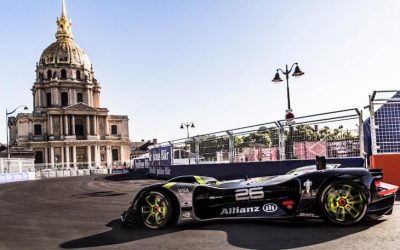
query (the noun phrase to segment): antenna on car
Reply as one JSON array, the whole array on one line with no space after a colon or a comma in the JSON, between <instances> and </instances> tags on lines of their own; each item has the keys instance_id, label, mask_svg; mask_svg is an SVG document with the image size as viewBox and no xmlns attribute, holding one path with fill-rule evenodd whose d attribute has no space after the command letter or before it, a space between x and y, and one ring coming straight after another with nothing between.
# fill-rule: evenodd
<instances>
[{"instance_id":1,"label":"antenna on car","mask_svg":"<svg viewBox=\"0 0 400 250\"><path fill-rule=\"evenodd\" d=\"M316 164L317 170L322 170L326 169L326 160L325 156L316 156Z\"/></svg>"}]
</instances>

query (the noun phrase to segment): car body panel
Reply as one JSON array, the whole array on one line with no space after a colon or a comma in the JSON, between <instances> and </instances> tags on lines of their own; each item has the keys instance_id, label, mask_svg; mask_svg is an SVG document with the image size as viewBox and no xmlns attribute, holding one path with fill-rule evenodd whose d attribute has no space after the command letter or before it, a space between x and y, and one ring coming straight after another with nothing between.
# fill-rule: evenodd
<instances>
[{"instance_id":1,"label":"car body panel","mask_svg":"<svg viewBox=\"0 0 400 250\"><path fill-rule=\"evenodd\" d=\"M294 170L284 175L249 178L220 182L211 177L197 176L182 176L174 178L164 183L154 184L143 189L135 196L128 210L135 216L137 202L143 194L150 190L163 190L171 196L175 202L174 208L177 216L176 224L184 224L190 222L198 222L214 220L261 218L265 219L303 217L319 217L318 200L318 195L325 186L336 180L343 180L355 182L361 187L366 196L368 204L367 214L372 218L391 213L395 197L395 193L398 187L378 182L377 178L382 178L382 173L373 173L363 168L342 168L336 165L322 170L316 170L316 166L309 166Z\"/></svg>"}]
</instances>

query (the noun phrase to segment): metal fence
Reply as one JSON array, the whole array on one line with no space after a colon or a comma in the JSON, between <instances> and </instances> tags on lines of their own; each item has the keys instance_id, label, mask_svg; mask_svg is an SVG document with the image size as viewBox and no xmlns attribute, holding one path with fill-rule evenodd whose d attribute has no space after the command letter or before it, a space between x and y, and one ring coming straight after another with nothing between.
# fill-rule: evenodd
<instances>
[{"instance_id":1,"label":"metal fence","mask_svg":"<svg viewBox=\"0 0 400 250\"><path fill-rule=\"evenodd\" d=\"M363 157L364 152L363 133L363 125L362 112L357 109L348 109L299 117L289 121L281 120L206 134L166 142L155 145L155 148L168 146L172 146L172 165L240 162L248 162L299 159L315 159L315 156L320 155L331 158Z\"/></svg>"},{"instance_id":2,"label":"metal fence","mask_svg":"<svg viewBox=\"0 0 400 250\"><path fill-rule=\"evenodd\" d=\"M385 91L374 91L369 98L370 123L371 139L371 147L373 155L380 154L385 154L400 153L400 91L396 90L389 90Z\"/></svg>"}]
</instances>

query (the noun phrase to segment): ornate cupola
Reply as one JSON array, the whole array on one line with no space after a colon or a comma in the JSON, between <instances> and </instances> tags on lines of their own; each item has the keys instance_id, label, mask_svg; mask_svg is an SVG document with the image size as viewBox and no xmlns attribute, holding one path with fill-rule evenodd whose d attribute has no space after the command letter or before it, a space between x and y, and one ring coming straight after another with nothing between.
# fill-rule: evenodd
<instances>
[{"instance_id":1,"label":"ornate cupola","mask_svg":"<svg viewBox=\"0 0 400 250\"><path fill-rule=\"evenodd\" d=\"M32 89L34 96L34 104L35 110L49 108L64 107L77 104L81 102L91 107L100 107L100 85L94 77L94 73L92 65L86 52L77 45L74 41L72 31L72 21L68 19L65 0L62 0L61 15L57 20L56 40L43 51L37 64L36 71L36 81Z\"/></svg>"},{"instance_id":2,"label":"ornate cupola","mask_svg":"<svg viewBox=\"0 0 400 250\"><path fill-rule=\"evenodd\" d=\"M73 40L72 29L71 31L72 25L72 21L70 20L68 20L65 6L65 2L66 1L62 0L62 8L61 17L59 18L57 18L57 23L58 29L56 35L57 41L62 42L66 42L72 40Z\"/></svg>"}]
</instances>

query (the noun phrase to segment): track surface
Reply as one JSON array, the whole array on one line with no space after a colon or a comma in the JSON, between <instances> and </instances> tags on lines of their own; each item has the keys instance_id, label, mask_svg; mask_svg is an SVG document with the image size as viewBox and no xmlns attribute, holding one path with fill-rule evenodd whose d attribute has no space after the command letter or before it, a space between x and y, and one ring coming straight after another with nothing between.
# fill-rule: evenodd
<instances>
[{"instance_id":1,"label":"track surface","mask_svg":"<svg viewBox=\"0 0 400 250\"><path fill-rule=\"evenodd\" d=\"M228 249L239 248L262 249L302 248L329 249L397 249L400 245L400 202L396 201L393 214L377 221L366 221L354 227L340 228L327 225L318 220L312 221L285 221L263 222L257 221L235 222L222 222L207 224L178 227L157 231L148 230L140 228L125 228L120 225L118 218L122 210L126 208L134 193L146 185L158 182L141 176L133 176L136 180L126 180L122 175L117 177L113 176L104 179L98 176L76 177L7 184L0 185L0 249L74 249L79 248L106 249Z\"/></svg>"}]
</instances>

